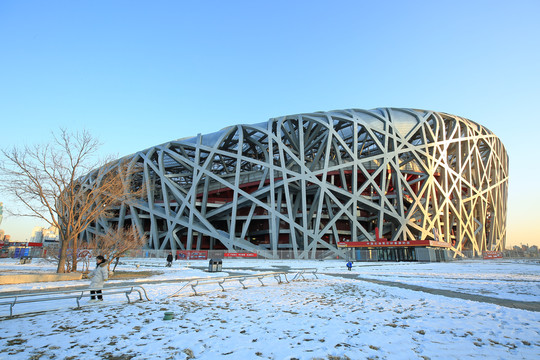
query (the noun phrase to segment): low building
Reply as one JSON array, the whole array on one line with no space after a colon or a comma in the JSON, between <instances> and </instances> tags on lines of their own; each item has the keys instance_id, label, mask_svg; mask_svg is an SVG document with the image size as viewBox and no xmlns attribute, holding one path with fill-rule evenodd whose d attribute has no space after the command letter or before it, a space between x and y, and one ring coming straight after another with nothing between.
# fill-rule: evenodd
<instances>
[{"instance_id":1,"label":"low building","mask_svg":"<svg viewBox=\"0 0 540 360\"><path fill-rule=\"evenodd\" d=\"M48 228L42 227L35 227L32 232L31 239L30 237L30 242L37 243L42 243L43 245L58 244L59 242L59 232L57 228L53 226Z\"/></svg>"}]
</instances>

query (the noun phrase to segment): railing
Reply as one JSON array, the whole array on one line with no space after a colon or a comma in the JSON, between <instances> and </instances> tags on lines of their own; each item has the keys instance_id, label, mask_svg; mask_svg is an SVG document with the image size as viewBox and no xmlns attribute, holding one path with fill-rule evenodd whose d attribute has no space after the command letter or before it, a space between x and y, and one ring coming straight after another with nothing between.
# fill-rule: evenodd
<instances>
[{"instance_id":1,"label":"railing","mask_svg":"<svg viewBox=\"0 0 540 360\"><path fill-rule=\"evenodd\" d=\"M77 303L77 308L80 308L80 301L83 297L98 296L89 292L96 289L94 289L85 289L81 290L70 290L47 292L22 293L15 295L10 295L0 296L0 305L10 305L10 316L13 316L13 308L16 304L36 302L70 299L75 299ZM142 286L136 285L130 286L112 286L101 289L103 295L107 295L124 293L127 299L128 303L131 303L130 294L135 291L139 294L139 300L143 301L143 294L146 301L150 300L147 295L146 291Z\"/></svg>"},{"instance_id":2,"label":"railing","mask_svg":"<svg viewBox=\"0 0 540 360\"><path fill-rule=\"evenodd\" d=\"M281 259L283 260L296 259L295 251L291 249L286 250L279 250L275 251L269 250L239 250L235 251L229 250L189 250L192 252L205 254L205 258L196 259L194 258L179 258L178 261L193 260L201 260L208 261L208 259L213 259L236 260L240 259L248 261L259 259ZM157 250L145 249L143 250L131 250L125 253L121 260L124 261L128 258L135 259L147 259L151 261L161 259L165 265L165 262L166 257L171 251L174 257L180 249L174 250ZM342 255L336 254L327 250L318 250L314 253L309 251L309 258L303 259L313 261L326 259L328 260L342 258ZM240 252L253 253L257 254L257 257L247 258L225 257L225 254L231 252ZM180 252L181 257L185 252Z\"/></svg>"},{"instance_id":3,"label":"railing","mask_svg":"<svg viewBox=\"0 0 540 360\"><path fill-rule=\"evenodd\" d=\"M232 276L223 277L203 278L190 279L177 291L166 298L169 298L179 296L182 291L189 285L195 295L199 295L201 293L197 293L196 287L200 285L205 285L218 284L222 291L226 291L223 285L226 282L237 282L241 284L243 289L248 289L244 283L246 280L253 279L257 279L261 284L261 286L267 286L263 283L262 279L273 277L279 285L283 282L281 277L283 276L287 284L300 278L305 279L304 274L309 273L313 275L318 279L317 274L317 269L302 269L304 270L297 271L291 281L286 276L291 273L283 272L273 272L250 275Z\"/></svg>"},{"instance_id":4,"label":"railing","mask_svg":"<svg viewBox=\"0 0 540 360\"><path fill-rule=\"evenodd\" d=\"M203 278L186 279L184 285L176 292L166 298L178 296L189 284L195 296L202 293L197 291L195 287L205 285L218 284L222 291L226 291L223 285L227 282L237 282L241 285L243 289L247 289L245 281L252 279L256 279L260 282L261 286L266 286L262 279L273 277L279 285L284 282L288 283L301 279L306 280L304 275L310 274L317 278L317 269L302 269L297 271L287 272L274 272L249 275ZM10 305L10 317L13 316L13 309L16 304L71 299L75 299L78 308L82 307L80 302L83 297L98 296L95 294L91 294L92 289L72 290L55 291L47 292L29 292L10 295L0 295L0 306L5 305ZM139 300L143 300L150 301L144 288L140 285L120 285L102 288L102 295L125 294L128 303L131 303L130 295L134 292L139 293ZM286 276L294 274L291 280Z\"/></svg>"},{"instance_id":5,"label":"railing","mask_svg":"<svg viewBox=\"0 0 540 360\"><path fill-rule=\"evenodd\" d=\"M292 281L293 281L300 277L304 280L305 280L305 277L303 275L306 273L310 273L315 276L316 279L318 279L317 274L316 276L317 270L318 269L314 268L312 269L303 269L297 272L293 278Z\"/></svg>"},{"instance_id":6,"label":"railing","mask_svg":"<svg viewBox=\"0 0 540 360\"><path fill-rule=\"evenodd\" d=\"M166 265L167 263L165 258L161 259L158 260L160 261L148 262L134 261L126 260L122 260L119 262L119 266L124 265L131 266L135 266L136 268L143 267L167 267Z\"/></svg>"}]
</instances>

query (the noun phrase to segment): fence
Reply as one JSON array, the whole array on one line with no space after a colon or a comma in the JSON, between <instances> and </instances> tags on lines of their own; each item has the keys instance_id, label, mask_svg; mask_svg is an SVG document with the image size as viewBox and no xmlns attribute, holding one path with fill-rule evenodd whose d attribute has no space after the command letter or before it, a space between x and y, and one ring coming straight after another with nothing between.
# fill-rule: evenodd
<instances>
[{"instance_id":1,"label":"fence","mask_svg":"<svg viewBox=\"0 0 540 360\"><path fill-rule=\"evenodd\" d=\"M188 251L176 250L157 250L144 249L140 250L132 250L127 252L122 256L136 258L148 258L165 259L170 252L176 260L199 260L231 258L260 259L302 259L297 256L302 252L299 251L295 253L293 250L278 250L275 253L269 250L250 251L208 250L192 250ZM318 251L314 252L310 251L303 259L322 260L337 259L348 259L349 257L344 258L336 255L335 253L327 251ZM352 256L352 249L349 254Z\"/></svg>"},{"instance_id":2,"label":"fence","mask_svg":"<svg viewBox=\"0 0 540 360\"><path fill-rule=\"evenodd\" d=\"M251 252L239 250L234 251L224 250L192 250L188 251L178 250L156 250L146 249L132 250L125 253L122 257L157 259L165 259L171 251L176 260L199 260L231 258L262 259L283 259L281 260L294 259L329 260L334 259L361 261L377 261L378 259L363 253L370 250L363 250L361 254L355 253L355 248L345 250L341 249L346 253L344 257L338 256L334 253L329 251L314 251L307 252L303 258L300 258L301 251L294 252L293 250L278 250L275 252L268 250L251 251ZM30 248L28 256L32 258L44 258L49 256L58 254L59 246L49 246L42 248ZM540 258L540 253L537 251L527 251L505 250L503 253L503 258ZM472 251L463 251L464 259L482 259L482 253L478 254ZM4 254L4 257L16 258L14 249L10 249L8 253Z\"/></svg>"}]
</instances>

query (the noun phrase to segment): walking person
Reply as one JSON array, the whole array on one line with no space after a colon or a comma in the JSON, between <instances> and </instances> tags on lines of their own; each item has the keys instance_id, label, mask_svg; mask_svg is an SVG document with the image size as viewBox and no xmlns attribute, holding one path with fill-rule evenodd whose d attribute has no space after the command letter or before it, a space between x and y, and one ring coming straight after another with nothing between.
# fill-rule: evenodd
<instances>
[{"instance_id":1,"label":"walking person","mask_svg":"<svg viewBox=\"0 0 540 360\"><path fill-rule=\"evenodd\" d=\"M88 274L88 278L91 279L89 288L91 289L91 298L90 302L103 301L102 292L104 282L108 280L108 273L107 262L103 256L101 255L96 257L96 268ZM95 298L97 294L97 299Z\"/></svg>"},{"instance_id":2,"label":"walking person","mask_svg":"<svg viewBox=\"0 0 540 360\"><path fill-rule=\"evenodd\" d=\"M172 265L173 257L172 252L168 252L170 253L167 256L166 261L167 259L167 263L166 265L167 267L171 267Z\"/></svg>"},{"instance_id":3,"label":"walking person","mask_svg":"<svg viewBox=\"0 0 540 360\"><path fill-rule=\"evenodd\" d=\"M349 271L353 270L352 269L352 265L354 264L350 261L346 263L346 265Z\"/></svg>"}]
</instances>

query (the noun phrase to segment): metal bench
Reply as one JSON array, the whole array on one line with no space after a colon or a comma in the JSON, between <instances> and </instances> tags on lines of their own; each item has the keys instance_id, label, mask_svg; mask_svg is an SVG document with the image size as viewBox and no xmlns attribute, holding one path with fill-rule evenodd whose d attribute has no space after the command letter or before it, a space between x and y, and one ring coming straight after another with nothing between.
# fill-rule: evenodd
<instances>
[{"instance_id":1,"label":"metal bench","mask_svg":"<svg viewBox=\"0 0 540 360\"><path fill-rule=\"evenodd\" d=\"M318 269L314 268L310 268L312 269L302 269L297 272L293 278L292 281L296 280L296 279L301 277L304 281L305 279L304 274L309 273L310 273L315 276L315 278L319 279L318 278L316 274Z\"/></svg>"},{"instance_id":2,"label":"metal bench","mask_svg":"<svg viewBox=\"0 0 540 360\"><path fill-rule=\"evenodd\" d=\"M31 292L12 295L0 296L0 305L10 305L10 316L13 316L13 308L16 304L36 302L50 301L68 299L75 299L77 304L77 308L80 308L80 300L84 297L96 296L89 293L94 289L85 289L81 290L71 290L48 292ZM128 303L131 303L130 294L135 291L139 294L139 300L143 301L143 294L146 301L149 301L146 291L142 286L135 285L133 286L112 286L101 289L104 296L105 295L124 293L127 299Z\"/></svg>"},{"instance_id":3,"label":"metal bench","mask_svg":"<svg viewBox=\"0 0 540 360\"><path fill-rule=\"evenodd\" d=\"M261 286L267 286L263 283L262 279L273 277L279 285L283 282L281 276L285 279L285 282L290 283L287 277L289 273L285 272L271 272L269 273L265 273L249 275L233 276L222 277L202 278L190 279L176 292L167 297L169 298L179 296L179 293L189 285L192 289L194 295L199 295L196 289L197 286L202 285L218 284L222 291L226 291L223 285L226 282L238 282L242 287L244 289L248 289L244 283L246 280L253 279L257 279L261 284ZM291 281L294 281L300 278L300 277L305 280L304 274L310 273L318 279L317 274L316 276L317 269L304 269L297 272Z\"/></svg>"}]
</instances>

